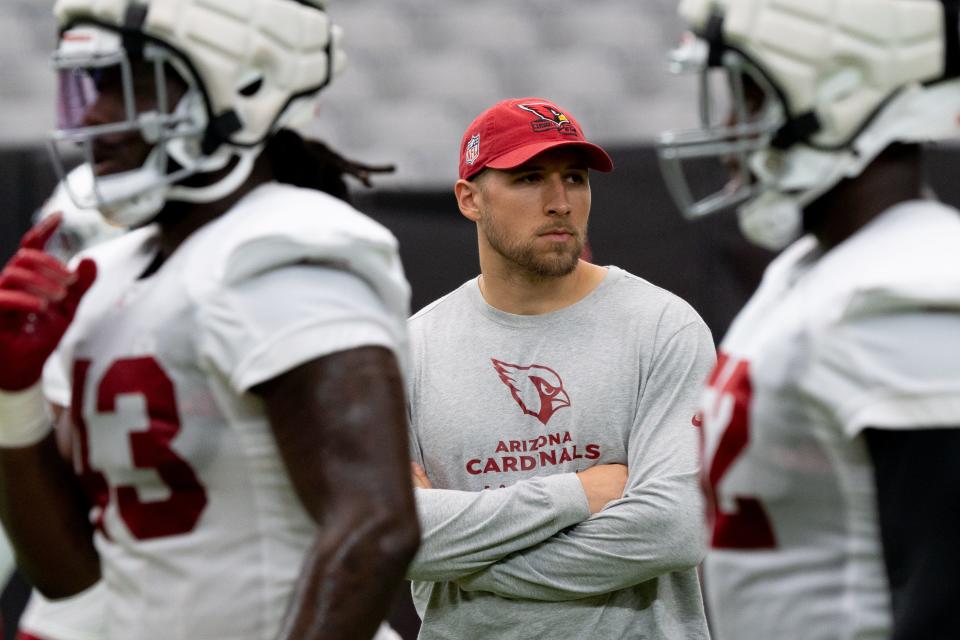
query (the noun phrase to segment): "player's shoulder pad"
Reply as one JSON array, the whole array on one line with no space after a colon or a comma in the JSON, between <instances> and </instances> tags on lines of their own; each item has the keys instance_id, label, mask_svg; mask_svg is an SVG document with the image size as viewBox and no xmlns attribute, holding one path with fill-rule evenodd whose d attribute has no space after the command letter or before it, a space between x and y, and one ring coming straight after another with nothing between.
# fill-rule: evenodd
<instances>
[{"instance_id":1,"label":"player's shoulder pad","mask_svg":"<svg viewBox=\"0 0 960 640\"><path fill-rule=\"evenodd\" d=\"M934 201L913 201L897 205L824 257L822 266L827 267L842 319L933 308L944 309L960 309L960 214L957 210Z\"/></svg>"},{"instance_id":2,"label":"player's shoulder pad","mask_svg":"<svg viewBox=\"0 0 960 640\"><path fill-rule=\"evenodd\" d=\"M223 216L198 233L187 267L192 279L199 277L198 286L228 287L275 269L297 264L317 264L350 271L367 281L388 302L409 304L409 286L405 278L400 260L397 240L389 230L339 199L318 191L271 183L257 188Z\"/></svg>"}]
</instances>

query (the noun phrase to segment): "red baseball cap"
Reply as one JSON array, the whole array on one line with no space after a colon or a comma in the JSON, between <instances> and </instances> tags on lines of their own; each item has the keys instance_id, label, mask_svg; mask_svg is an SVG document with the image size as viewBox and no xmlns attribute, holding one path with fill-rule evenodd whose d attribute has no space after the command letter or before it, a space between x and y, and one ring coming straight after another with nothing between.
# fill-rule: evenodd
<instances>
[{"instance_id":1,"label":"red baseball cap","mask_svg":"<svg viewBox=\"0 0 960 640\"><path fill-rule=\"evenodd\" d=\"M588 168L609 173L613 168L613 161L601 147L587 141L579 124L573 116L550 101L539 98L530 97L500 101L483 112L468 127L461 141L460 150L459 178L468 179L488 167L496 169L509 169L519 166L543 151L560 146L575 146L584 150L588 161Z\"/></svg>"}]
</instances>

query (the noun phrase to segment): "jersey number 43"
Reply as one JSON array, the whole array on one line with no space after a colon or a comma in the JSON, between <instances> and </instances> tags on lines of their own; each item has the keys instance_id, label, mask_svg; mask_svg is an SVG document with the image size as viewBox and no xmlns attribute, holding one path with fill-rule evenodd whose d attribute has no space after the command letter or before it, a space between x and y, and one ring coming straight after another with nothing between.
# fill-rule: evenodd
<instances>
[{"instance_id":1,"label":"jersey number 43","mask_svg":"<svg viewBox=\"0 0 960 640\"><path fill-rule=\"evenodd\" d=\"M103 525L104 513L111 499L115 500L118 513L132 534L142 540L188 533L195 527L207 503L207 493L191 466L173 450L171 444L181 428L173 383L156 360L149 356L118 360L111 364L100 381L95 396L97 413L115 413L118 395L135 394L143 397L146 410L144 421L148 427L145 431L128 431L127 436L133 466L139 469L153 469L169 490L169 498L152 501L142 501L136 487L131 485L110 486L104 473L92 467L89 452L89 434L84 416L83 404L90 364L89 360L77 360L74 365L71 416L78 438L76 456L82 483L92 503L94 524L106 535Z\"/></svg>"}]
</instances>

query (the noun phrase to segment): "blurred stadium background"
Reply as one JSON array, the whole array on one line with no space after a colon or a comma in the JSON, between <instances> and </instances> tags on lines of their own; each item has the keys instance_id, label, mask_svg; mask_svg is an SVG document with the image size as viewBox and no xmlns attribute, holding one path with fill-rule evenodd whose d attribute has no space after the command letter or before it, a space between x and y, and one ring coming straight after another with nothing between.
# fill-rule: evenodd
<instances>
[{"instance_id":1,"label":"blurred stadium background","mask_svg":"<svg viewBox=\"0 0 960 640\"><path fill-rule=\"evenodd\" d=\"M674 268L677 260L692 261L704 254L702 224L696 231L676 215L661 185L650 143L661 129L695 124L695 81L667 72L666 55L682 34L674 0L486 0L480 3L457 0L329 0L329 12L344 29L349 68L323 93L319 113L307 132L360 161L396 164L396 174L378 177L376 190L357 190L358 205L391 227L401 239L414 289L414 308L418 308L476 272L474 230L457 214L450 186L455 181L459 140L467 124L485 107L505 97L540 96L553 100L576 115L590 138L608 148L619 166L614 175L596 175L591 239L597 261L620 264L696 302L707 293L696 267ZM0 190L5 227L0 242L0 258L12 251L32 212L53 186L43 143L54 119L54 81L47 62L56 39L50 0L3 0L0 4ZM702 310L710 325L721 328L733 309ZM742 246L735 231L728 238L739 250ZM755 269L744 279L749 292Z\"/></svg>"},{"instance_id":2,"label":"blurred stadium background","mask_svg":"<svg viewBox=\"0 0 960 640\"><path fill-rule=\"evenodd\" d=\"M596 0L588 3L569 0L487 0L478 3L459 0L330 0L330 14L344 28L350 68L324 94L320 115L310 132L364 159L397 162L398 172L383 184L408 188L449 184L454 179L456 150L464 128L483 107L507 96L545 95L574 112L592 138L606 144L629 144L645 140L665 126L677 126L679 116L694 117L686 100L694 94L691 82L670 77L663 62L667 48L676 41L680 32L673 0ZM4 0L0 5L0 56L7 63L0 67L0 118L3 144L32 144L42 140L54 118L54 82L47 63L56 34L50 12L54 0Z\"/></svg>"},{"instance_id":3,"label":"blurred stadium background","mask_svg":"<svg viewBox=\"0 0 960 640\"><path fill-rule=\"evenodd\" d=\"M616 264L684 297L701 313L719 341L736 311L754 288L771 254L752 248L741 239L732 213L692 223L680 219L663 188L651 142L661 129L692 126L695 120L695 80L670 76L666 67L666 53L678 40L682 29L675 15L676 0L368 0L329 0L330 15L344 28L350 68L324 93L318 117L308 130L348 156L370 163L396 163L395 175L377 178L375 190L356 189L356 205L393 230L400 242L417 309L477 273L475 230L457 212L451 189L456 173L458 144L465 126L486 106L506 97L540 96L553 100L576 115L591 139L607 147L618 166L614 174L592 176L594 197L590 236L595 262ZM43 145L54 118L54 82L47 62L55 40L50 0L1 0L0 15L0 260L6 261L54 182ZM933 186L946 201L960 203L960 183L952 178L958 154L950 147L936 149L928 162ZM0 599L8 639L25 592L22 583L13 582ZM417 623L407 597L399 598L393 622L406 638L415 637ZM718 179L705 171L702 180Z\"/></svg>"}]
</instances>

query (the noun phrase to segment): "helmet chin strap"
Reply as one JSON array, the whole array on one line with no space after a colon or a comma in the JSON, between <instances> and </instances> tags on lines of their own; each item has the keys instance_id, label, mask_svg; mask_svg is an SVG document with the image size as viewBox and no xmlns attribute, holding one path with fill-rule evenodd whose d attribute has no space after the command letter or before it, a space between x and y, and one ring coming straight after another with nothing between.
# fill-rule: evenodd
<instances>
[{"instance_id":1,"label":"helmet chin strap","mask_svg":"<svg viewBox=\"0 0 960 640\"><path fill-rule=\"evenodd\" d=\"M223 178L212 184L201 187L189 187L181 185L172 185L166 193L167 200L174 201L196 203L212 202L222 199L237 190L251 175L256 159L263 148L259 146L253 148L233 149L232 152L237 161L234 167ZM198 173L193 175L203 175Z\"/></svg>"},{"instance_id":2,"label":"helmet chin strap","mask_svg":"<svg viewBox=\"0 0 960 640\"><path fill-rule=\"evenodd\" d=\"M223 177L212 184L201 187L188 187L171 183L172 179L181 180L194 175L202 175L210 171L199 171L191 166L169 174L159 165L164 164L168 154L158 145L150 154L142 167L136 170L99 178L95 182L94 188L101 213L111 223L126 227L138 227L150 222L168 201L199 203L216 201L229 195L239 188L249 177L261 148L233 149L230 154L224 154L223 164L227 165L231 158L237 158L235 166ZM115 194L138 193L133 197L116 198Z\"/></svg>"},{"instance_id":3,"label":"helmet chin strap","mask_svg":"<svg viewBox=\"0 0 960 640\"><path fill-rule=\"evenodd\" d=\"M169 186L165 195L168 200L195 203L212 202L224 198L241 186L250 175L255 161L263 147L239 148L224 144L212 155L206 156L202 153L199 137L171 138L164 143L166 151L170 158L186 170L190 176L216 173L229 166L232 160L237 162L224 177L211 184L200 187L190 187L174 183ZM206 116L199 92L191 89L181 100L176 109L177 113L188 115L190 120L197 122L206 120Z\"/></svg>"},{"instance_id":4,"label":"helmet chin strap","mask_svg":"<svg viewBox=\"0 0 960 640\"><path fill-rule=\"evenodd\" d=\"M773 190L768 190L738 208L738 221L741 232L753 244L772 251L780 251L803 234L803 209L833 187L837 181L821 183L814 188L794 194Z\"/></svg>"},{"instance_id":5,"label":"helmet chin strap","mask_svg":"<svg viewBox=\"0 0 960 640\"><path fill-rule=\"evenodd\" d=\"M778 251L802 235L802 212L805 207L830 190L844 177L856 175L862 170L863 159L848 150L829 152L817 150L805 145L796 145L788 151L769 149L756 152L750 156L750 170L760 183L760 195L738 207L738 220L741 231L750 242L767 249Z\"/></svg>"},{"instance_id":6,"label":"helmet chin strap","mask_svg":"<svg viewBox=\"0 0 960 640\"><path fill-rule=\"evenodd\" d=\"M105 219L114 224L124 227L135 228L149 222L163 206L165 187L163 183L163 172L159 166L166 157L161 148L157 147L151 151L143 165L135 170L94 178L91 187L96 205ZM136 193L134 197L128 197L129 193Z\"/></svg>"}]
</instances>

